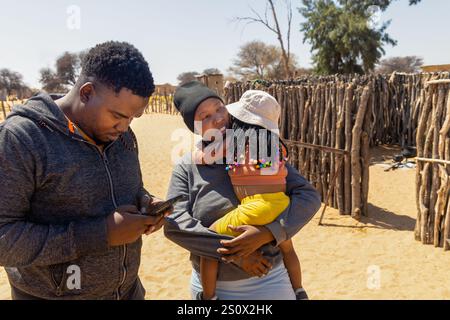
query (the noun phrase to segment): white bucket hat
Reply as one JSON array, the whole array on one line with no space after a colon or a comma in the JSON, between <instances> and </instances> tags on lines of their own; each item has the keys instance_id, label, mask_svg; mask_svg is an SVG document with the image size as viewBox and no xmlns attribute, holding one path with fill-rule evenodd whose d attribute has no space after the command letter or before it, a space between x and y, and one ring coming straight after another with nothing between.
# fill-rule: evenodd
<instances>
[{"instance_id":1,"label":"white bucket hat","mask_svg":"<svg viewBox=\"0 0 450 320\"><path fill-rule=\"evenodd\" d=\"M249 124L258 125L279 135L279 128L278 124L281 111L281 107L273 96L263 91L257 90L248 90L243 95L239 101L228 105L226 107L228 111L232 116L241 121Z\"/></svg>"}]
</instances>

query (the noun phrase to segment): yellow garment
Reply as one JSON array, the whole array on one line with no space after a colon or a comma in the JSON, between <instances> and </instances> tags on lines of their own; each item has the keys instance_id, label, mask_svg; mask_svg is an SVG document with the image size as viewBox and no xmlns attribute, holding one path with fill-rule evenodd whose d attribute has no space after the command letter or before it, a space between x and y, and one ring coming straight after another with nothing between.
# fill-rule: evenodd
<instances>
[{"instance_id":1,"label":"yellow garment","mask_svg":"<svg viewBox=\"0 0 450 320\"><path fill-rule=\"evenodd\" d=\"M255 225L259 226L268 224L274 221L289 205L290 199L285 193L281 192L277 193L259 194L242 199L241 204L234 210L228 213L214 224L214 230L218 233L233 236L238 236L239 234L229 229L228 226L231 225L236 227L244 225Z\"/></svg>"}]
</instances>

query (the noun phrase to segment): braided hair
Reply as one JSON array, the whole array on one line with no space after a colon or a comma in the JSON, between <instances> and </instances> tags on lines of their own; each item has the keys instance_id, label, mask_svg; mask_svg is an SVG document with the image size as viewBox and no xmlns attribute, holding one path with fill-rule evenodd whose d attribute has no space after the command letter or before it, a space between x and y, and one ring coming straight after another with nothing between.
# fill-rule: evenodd
<instances>
[{"instance_id":1,"label":"braided hair","mask_svg":"<svg viewBox=\"0 0 450 320\"><path fill-rule=\"evenodd\" d=\"M263 154L267 154L271 158L273 158L271 146L272 146L272 139L278 139L278 159L280 162L284 160L283 147L285 148L286 152L288 152L288 149L286 145L280 137L280 136L269 130L261 126L247 123L240 120L230 115L231 123L231 127L234 133L234 138L236 138L238 142L245 141L246 146L250 143L249 138L251 131L256 132L256 145L257 155ZM237 143L233 143L234 149L232 152L234 158L234 162L239 162L239 158L238 151L239 147ZM265 141L261 141L262 136L259 134L259 130L266 130L267 133ZM261 159L257 159L258 163ZM262 146L263 150L260 150Z\"/></svg>"}]
</instances>

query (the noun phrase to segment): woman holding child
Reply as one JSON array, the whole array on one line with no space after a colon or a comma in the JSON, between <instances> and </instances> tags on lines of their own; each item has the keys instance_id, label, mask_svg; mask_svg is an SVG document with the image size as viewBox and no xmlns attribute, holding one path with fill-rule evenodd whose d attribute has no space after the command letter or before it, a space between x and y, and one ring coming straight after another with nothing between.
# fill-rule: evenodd
<instances>
[{"instance_id":1,"label":"woman holding child","mask_svg":"<svg viewBox=\"0 0 450 320\"><path fill-rule=\"evenodd\" d=\"M177 203L165 226L165 235L174 242L190 251L193 270L191 281L191 291L193 299L252 300L283 300L308 299L302 286L300 264L290 239L310 220L320 207L320 197L311 185L292 167L287 162L287 150L278 135L278 121L281 108L273 97L262 91L247 91L238 103L226 106L217 94L199 82L190 82L178 88L175 94L175 104L188 128L193 132L202 136L202 142L192 154L187 154L174 168L169 187L167 198L184 195L185 199ZM225 135L227 129L232 129L241 135L264 130L264 135L256 134L256 142L232 145L220 139L210 141L211 131ZM252 156L255 150L257 155L267 155L267 159Z\"/></svg>"}]
</instances>

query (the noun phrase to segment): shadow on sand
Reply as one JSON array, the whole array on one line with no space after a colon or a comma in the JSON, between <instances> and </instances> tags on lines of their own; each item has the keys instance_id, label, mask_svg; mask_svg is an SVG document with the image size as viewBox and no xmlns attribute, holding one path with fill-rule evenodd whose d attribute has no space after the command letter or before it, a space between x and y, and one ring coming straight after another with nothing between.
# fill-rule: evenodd
<instances>
[{"instance_id":1,"label":"shadow on sand","mask_svg":"<svg viewBox=\"0 0 450 320\"><path fill-rule=\"evenodd\" d=\"M373 205L369 203L368 217L362 217L359 222L359 225L342 225L330 223L323 223L322 226L334 227L338 227L360 229L372 228L373 229L387 229L399 231L413 231L415 227L416 220L408 216L400 215L395 213Z\"/></svg>"}]
</instances>

